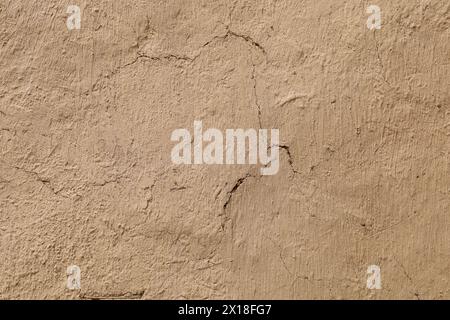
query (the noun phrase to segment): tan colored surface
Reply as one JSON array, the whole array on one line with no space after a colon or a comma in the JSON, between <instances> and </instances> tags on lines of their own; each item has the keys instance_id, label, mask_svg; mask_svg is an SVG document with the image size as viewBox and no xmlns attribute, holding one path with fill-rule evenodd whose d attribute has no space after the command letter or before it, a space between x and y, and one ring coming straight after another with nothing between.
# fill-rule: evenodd
<instances>
[{"instance_id":1,"label":"tan colored surface","mask_svg":"<svg viewBox=\"0 0 450 320\"><path fill-rule=\"evenodd\" d=\"M450 93L450 2L445 0L379 0L372 2L355 0L229 1L68 1L0 0L0 298L270 298L404 298L409 299L450 298ZM194 120L202 120L206 127L233 128L279 128L283 146L280 172L274 176L260 176L256 166L173 166L170 159L172 129L191 128ZM383 290L366 290L366 269L371 263L381 266ZM368 31L366 7L374 3L382 8L383 25L381 31ZM66 7L73 3L82 8L82 30L66 30ZM81 291L66 290L66 268L74 263L82 268Z\"/></svg>"}]
</instances>

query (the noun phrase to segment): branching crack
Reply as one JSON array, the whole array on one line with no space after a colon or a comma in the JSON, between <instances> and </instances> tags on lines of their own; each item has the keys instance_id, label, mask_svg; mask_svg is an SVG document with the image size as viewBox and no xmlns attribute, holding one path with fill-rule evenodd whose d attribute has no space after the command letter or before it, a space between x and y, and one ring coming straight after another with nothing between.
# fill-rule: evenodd
<instances>
[{"instance_id":1,"label":"branching crack","mask_svg":"<svg viewBox=\"0 0 450 320\"><path fill-rule=\"evenodd\" d=\"M131 61L119 67L111 73L114 75L122 69L127 67L133 65L143 59L151 61L171 61L171 60L187 62L192 63L202 54L200 52L192 58L186 55L169 54L157 56L148 55L144 53L140 53ZM227 25L225 35L220 36L216 36L204 44L203 43L202 49L208 46L216 40L224 40L230 37L234 37L242 39L248 43L253 47L257 49L267 56L265 49L257 42L249 36L240 34L230 30Z\"/></svg>"}]
</instances>

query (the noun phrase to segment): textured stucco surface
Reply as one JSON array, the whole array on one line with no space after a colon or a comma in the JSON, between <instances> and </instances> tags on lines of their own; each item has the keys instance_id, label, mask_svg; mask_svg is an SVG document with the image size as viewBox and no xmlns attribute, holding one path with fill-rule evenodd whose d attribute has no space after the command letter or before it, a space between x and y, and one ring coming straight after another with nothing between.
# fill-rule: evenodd
<instances>
[{"instance_id":1,"label":"textured stucco surface","mask_svg":"<svg viewBox=\"0 0 450 320\"><path fill-rule=\"evenodd\" d=\"M450 299L450 30L450 3L446 0L360 0L166 1L75 1L0 0L0 298L74 298L197 299L210 298L323 298ZM280 128L281 166L277 176L261 176L256 166L174 166L170 160L172 130L192 127L194 120L203 120L204 126L220 128ZM373 264L381 266L383 290L366 289L367 267ZM382 9L382 30L368 31L366 8L373 3ZM82 29L68 31L66 7L72 3L82 8ZM81 290L66 289L66 269L70 264L81 267Z\"/></svg>"}]
</instances>

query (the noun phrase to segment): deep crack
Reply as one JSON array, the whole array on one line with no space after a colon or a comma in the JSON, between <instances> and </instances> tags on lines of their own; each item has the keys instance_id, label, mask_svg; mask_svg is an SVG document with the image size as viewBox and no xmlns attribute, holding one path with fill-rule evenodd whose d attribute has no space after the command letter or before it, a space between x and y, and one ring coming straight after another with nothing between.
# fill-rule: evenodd
<instances>
[{"instance_id":1,"label":"deep crack","mask_svg":"<svg viewBox=\"0 0 450 320\"><path fill-rule=\"evenodd\" d=\"M254 177L248 173L243 177L238 179L231 190L227 193L227 199L223 206L223 210L225 211L230 203L233 196L233 195L245 181L247 178L252 177Z\"/></svg>"},{"instance_id":2,"label":"deep crack","mask_svg":"<svg viewBox=\"0 0 450 320\"><path fill-rule=\"evenodd\" d=\"M278 148L285 150L288 156L288 162L294 174L300 174L300 172L295 168L292 154L288 145L277 145Z\"/></svg>"}]
</instances>

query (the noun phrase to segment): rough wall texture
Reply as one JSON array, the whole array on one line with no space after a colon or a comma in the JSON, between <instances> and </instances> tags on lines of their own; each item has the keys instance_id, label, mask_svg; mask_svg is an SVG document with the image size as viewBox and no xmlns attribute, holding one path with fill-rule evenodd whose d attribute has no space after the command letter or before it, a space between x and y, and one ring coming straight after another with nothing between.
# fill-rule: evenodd
<instances>
[{"instance_id":1,"label":"rough wall texture","mask_svg":"<svg viewBox=\"0 0 450 320\"><path fill-rule=\"evenodd\" d=\"M446 0L308 0L216 1L208 0L70 1L0 0L0 298L146 298L286 298L437 299L450 298L450 92L450 3ZM170 134L176 128L192 128L194 120L202 120L205 126L220 128L279 128L281 165L278 175L261 176L256 166L179 166L172 164ZM366 7L376 3L382 10L382 30L368 30ZM382 290L366 289L367 267L373 264L381 266ZM81 29L68 31L66 7L73 3L82 9ZM81 267L81 290L66 289L66 269L70 264Z\"/></svg>"}]
</instances>

